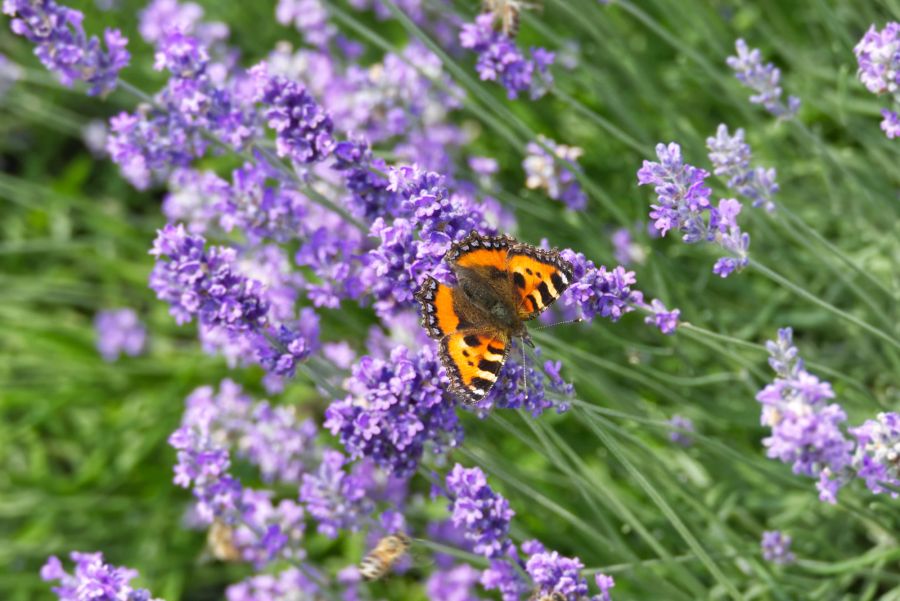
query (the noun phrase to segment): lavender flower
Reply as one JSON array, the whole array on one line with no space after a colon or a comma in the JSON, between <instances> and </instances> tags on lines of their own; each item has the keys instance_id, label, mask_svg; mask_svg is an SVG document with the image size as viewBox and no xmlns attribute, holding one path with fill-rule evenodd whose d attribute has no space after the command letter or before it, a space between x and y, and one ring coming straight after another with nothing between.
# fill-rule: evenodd
<instances>
[{"instance_id":1,"label":"lavender flower","mask_svg":"<svg viewBox=\"0 0 900 601\"><path fill-rule=\"evenodd\" d=\"M883 120L881 123L881 128L889 139L900 137L900 115L887 109L883 109L882 112Z\"/></svg>"},{"instance_id":2,"label":"lavender flower","mask_svg":"<svg viewBox=\"0 0 900 601\"><path fill-rule=\"evenodd\" d=\"M556 551L548 552L540 542L532 540L522 544L522 550L530 556L525 565L525 569L536 585L539 591L544 594L559 593L567 599L580 599L587 595L588 591L587 580L580 576L580 571L584 566L578 558L570 558L559 555Z\"/></svg>"},{"instance_id":3,"label":"lavender flower","mask_svg":"<svg viewBox=\"0 0 900 601\"><path fill-rule=\"evenodd\" d=\"M152 0L139 14L138 30L142 38L149 43L156 44L162 40L171 32L179 32L194 36L208 47L227 38L228 34L228 27L222 22L201 22L205 12L201 6L193 2L186 2L180 3L176 0Z\"/></svg>"},{"instance_id":4,"label":"lavender flower","mask_svg":"<svg viewBox=\"0 0 900 601\"><path fill-rule=\"evenodd\" d=\"M805 371L804 364L792 342L792 329L779 329L777 341L767 341L771 365L779 377L757 394L757 400L763 404L761 423L772 428L772 434L763 440L768 456L792 465L794 473L819 478L820 499L833 503L836 492L842 482L830 479L830 475L841 475L851 462L852 441L846 439L839 426L846 420L846 415L839 405L826 402L835 396L830 385Z\"/></svg>"},{"instance_id":5,"label":"lavender flower","mask_svg":"<svg viewBox=\"0 0 900 601\"><path fill-rule=\"evenodd\" d=\"M526 148L527 155L522 164L526 174L526 186L530 189L543 189L552 199L562 201L570 210L583 210L587 203L587 196L582 190L573 172L578 169L577 161L584 151L577 147L559 144L539 134L538 142L529 142ZM569 167L564 167L561 163L567 163ZM549 147L549 153L544 147Z\"/></svg>"},{"instance_id":6,"label":"lavender flower","mask_svg":"<svg viewBox=\"0 0 900 601\"><path fill-rule=\"evenodd\" d=\"M511 545L505 556L498 559L491 559L488 568L483 571L481 579L482 586L487 590L498 590L503 601L520 601L522 597L531 593L529 585L519 571L514 565L519 563L518 554Z\"/></svg>"},{"instance_id":7,"label":"lavender flower","mask_svg":"<svg viewBox=\"0 0 900 601\"><path fill-rule=\"evenodd\" d=\"M137 356L143 352L146 340L146 328L132 309L124 308L97 312L94 321L94 326L97 336L97 347L103 358L107 361L116 361L122 353L130 356Z\"/></svg>"},{"instance_id":8,"label":"lavender flower","mask_svg":"<svg viewBox=\"0 0 900 601\"><path fill-rule=\"evenodd\" d=\"M872 25L854 49L859 66L858 77L867 89L874 94L888 94L897 99L900 88L900 22L888 22L882 30L878 30Z\"/></svg>"},{"instance_id":9,"label":"lavender flower","mask_svg":"<svg viewBox=\"0 0 900 601\"><path fill-rule=\"evenodd\" d=\"M321 0L279 0L275 13L277 21L283 25L292 24L303 36L308 44L319 47L326 46L331 39L336 35L337 30L329 21L329 14Z\"/></svg>"},{"instance_id":10,"label":"lavender flower","mask_svg":"<svg viewBox=\"0 0 900 601\"><path fill-rule=\"evenodd\" d=\"M105 51L101 48L101 43L95 35L88 39L82 27L83 13L59 4L52 0L4 0L3 13L12 16L11 28L14 33L24 37L36 45L35 54L48 70L56 72L63 85L70 86L76 81L85 81L89 86L87 93L91 95L106 95L116 87L119 71L129 63L130 55L126 49L127 40L118 29L106 29L104 33Z\"/></svg>"},{"instance_id":11,"label":"lavender flower","mask_svg":"<svg viewBox=\"0 0 900 601\"><path fill-rule=\"evenodd\" d=\"M356 530L360 525L361 519L371 513L374 507L369 493L375 486L371 461L357 463L352 470L345 470L346 459L339 451L325 450L319 467L313 472L304 474L299 494L308 511L318 523L318 531L331 538L336 537L339 530L345 529Z\"/></svg>"},{"instance_id":12,"label":"lavender flower","mask_svg":"<svg viewBox=\"0 0 900 601\"><path fill-rule=\"evenodd\" d=\"M489 558L497 558L506 554L512 544L509 538L509 529L510 521L515 513L510 507L506 499L492 490L480 468L465 468L456 463L446 478L446 487L453 524L466 532L466 538L472 543L474 552Z\"/></svg>"},{"instance_id":13,"label":"lavender flower","mask_svg":"<svg viewBox=\"0 0 900 601\"><path fill-rule=\"evenodd\" d=\"M645 323L656 326L663 334L673 334L678 326L678 319L680 315L680 310L676 309L668 310L662 302L658 299L653 299L649 308L654 312L645 318Z\"/></svg>"},{"instance_id":14,"label":"lavender flower","mask_svg":"<svg viewBox=\"0 0 900 601\"><path fill-rule=\"evenodd\" d=\"M779 531L765 531L762 536L761 545L763 557L766 560L781 565L793 563L796 559L794 554L789 550L792 542L791 537Z\"/></svg>"},{"instance_id":15,"label":"lavender flower","mask_svg":"<svg viewBox=\"0 0 900 601\"><path fill-rule=\"evenodd\" d=\"M631 229L622 227L615 230L610 237L613 247L615 261L624 267L634 263L643 264L647 257L647 250L641 245L635 241Z\"/></svg>"},{"instance_id":16,"label":"lavender flower","mask_svg":"<svg viewBox=\"0 0 900 601\"><path fill-rule=\"evenodd\" d=\"M877 30L873 24L854 49L859 66L858 77L870 92L878 95L887 94L895 107L900 105L900 22L890 22L881 30ZM881 127L889 139L900 137L900 118L895 110L891 110L884 108L881 113L883 117Z\"/></svg>"},{"instance_id":17,"label":"lavender flower","mask_svg":"<svg viewBox=\"0 0 900 601\"><path fill-rule=\"evenodd\" d=\"M686 447L692 446L694 441L691 435L695 430L693 422L690 418L684 417L675 413L667 422L672 429L669 434L669 439L673 442L681 446Z\"/></svg>"},{"instance_id":18,"label":"lavender flower","mask_svg":"<svg viewBox=\"0 0 900 601\"><path fill-rule=\"evenodd\" d=\"M464 24L460 32L459 39L463 48L471 49L479 55L475 67L483 81L497 81L507 89L508 97L515 100L521 92L529 91L532 99L541 98L552 85L552 77L548 70L554 59L554 54L541 48L531 48L531 59L526 58L519 50L512 39L493 28L493 15L484 13L476 18L474 23Z\"/></svg>"},{"instance_id":19,"label":"lavender flower","mask_svg":"<svg viewBox=\"0 0 900 601\"><path fill-rule=\"evenodd\" d=\"M237 456L258 467L265 482L299 483L302 476L314 462L314 445L317 428L312 419L300 420L293 406L273 406L267 401L255 402L243 392L241 386L226 378L220 383L218 393L210 385L195 389L186 399L185 422L202 421L208 414L210 434L215 440L231 440Z\"/></svg>"},{"instance_id":20,"label":"lavender flower","mask_svg":"<svg viewBox=\"0 0 900 601\"><path fill-rule=\"evenodd\" d=\"M867 486L874 494L888 493L896 499L900 488L900 415L893 412L888 413L879 413L876 420L867 420L862 426L850 428L850 432L856 439L856 449L853 457L852 466L856 476L865 480Z\"/></svg>"},{"instance_id":21,"label":"lavender flower","mask_svg":"<svg viewBox=\"0 0 900 601\"><path fill-rule=\"evenodd\" d=\"M320 587L307 577L298 568L289 568L276 574L261 574L253 576L241 582L229 586L225 593L227 601L314 601L319 598Z\"/></svg>"},{"instance_id":22,"label":"lavender flower","mask_svg":"<svg viewBox=\"0 0 900 601\"><path fill-rule=\"evenodd\" d=\"M562 307L570 309L576 316L590 322L598 315L609 318L613 322L617 321L625 314L634 310L635 306L643 302L643 296L640 291L632 290L631 286L636 283L634 272L627 271L620 265L609 271L605 266L597 267L581 253L576 253L570 249L564 249L561 253L562 257L573 265L573 283L560 298L559 303Z\"/></svg>"},{"instance_id":23,"label":"lavender flower","mask_svg":"<svg viewBox=\"0 0 900 601\"><path fill-rule=\"evenodd\" d=\"M425 584L425 591L428 599L439 599L443 601L481 601L473 590L475 585L479 582L481 575L479 571L467 564L460 564L448 569L437 569L432 572Z\"/></svg>"},{"instance_id":24,"label":"lavender flower","mask_svg":"<svg viewBox=\"0 0 900 601\"><path fill-rule=\"evenodd\" d=\"M248 279L238 274L235 268L236 253L233 248L217 247L206 250L204 237L188 235L183 226L167 224L158 234L150 254L159 259L150 277L150 286L160 299L170 303L170 312L179 324L188 323L195 315L203 324L224 326L236 332L257 329L265 324L268 307L262 297L262 285L257 281Z\"/></svg>"},{"instance_id":25,"label":"lavender flower","mask_svg":"<svg viewBox=\"0 0 900 601\"><path fill-rule=\"evenodd\" d=\"M287 157L300 164L316 163L330 155L334 147L333 124L330 117L307 91L302 85L280 76L269 76L264 63L251 69L251 76L258 81L259 91L256 100L266 105L265 117L269 126L276 132L276 150L279 157Z\"/></svg>"},{"instance_id":26,"label":"lavender flower","mask_svg":"<svg viewBox=\"0 0 900 601\"><path fill-rule=\"evenodd\" d=\"M40 572L43 581L59 581L59 585L52 589L60 601L84 601L88 599L126 601L152 601L150 592L145 589L134 589L129 582L138 576L138 571L129 568L119 567L105 563L101 552L91 553L71 552L70 557L75 563L74 573L70 574L64 570L61 561L55 556L50 556Z\"/></svg>"},{"instance_id":27,"label":"lavender flower","mask_svg":"<svg viewBox=\"0 0 900 601\"><path fill-rule=\"evenodd\" d=\"M714 166L714 174L728 177L727 184L728 188L751 200L753 207L763 206L768 212L773 212L776 206L770 198L780 189L775 180L776 173L774 168L766 169L762 167L753 168L750 164L751 156L750 146L744 142L744 130L739 128L735 132L734 136L730 136L726 124L720 124L717 129L716 136L707 138L707 145L710 160Z\"/></svg>"},{"instance_id":28,"label":"lavender flower","mask_svg":"<svg viewBox=\"0 0 900 601\"><path fill-rule=\"evenodd\" d=\"M727 65L734 70L737 80L757 93L750 96L750 102L757 104L761 104L772 114L781 119L789 119L794 117L800 105L800 99L789 95L786 106L781 100L782 90L780 86L780 70L771 63L763 65L761 61L761 52L757 49L749 49L744 39L738 39L735 45L738 56L729 56L726 61Z\"/></svg>"},{"instance_id":29,"label":"lavender flower","mask_svg":"<svg viewBox=\"0 0 900 601\"><path fill-rule=\"evenodd\" d=\"M558 414L566 412L569 407L569 401L574 394L574 386L563 379L561 375L562 362L545 361L542 370L535 365L535 359L541 356L541 349L536 347L532 353L522 353L518 342L513 342L514 346L498 377L498 381L485 398L478 403L477 409L479 416L488 416L492 408L517 409L522 408L528 411L534 417L538 417L546 410L554 407Z\"/></svg>"},{"instance_id":30,"label":"lavender flower","mask_svg":"<svg viewBox=\"0 0 900 601\"><path fill-rule=\"evenodd\" d=\"M615 585L613 577L601 573L595 574L595 582L600 591L600 594L596 596L595 601L611 601L611 596L609 592Z\"/></svg>"},{"instance_id":31,"label":"lavender flower","mask_svg":"<svg viewBox=\"0 0 900 601\"><path fill-rule=\"evenodd\" d=\"M371 457L379 467L402 478L414 472L428 445L437 454L460 444L463 434L455 413L455 404L445 393L444 373L434 349L430 344L413 353L401 345L391 352L389 361L363 356L355 366L346 386L349 395L342 400L334 400L326 411L325 427L338 436L352 458Z\"/></svg>"},{"instance_id":32,"label":"lavender flower","mask_svg":"<svg viewBox=\"0 0 900 601\"><path fill-rule=\"evenodd\" d=\"M741 210L741 203L735 199L722 199L716 208L710 202L711 190L704 184L709 172L683 162L680 146L674 142L667 145L658 143L656 150L660 163L644 160L642 168L637 172L639 185L654 185L658 203L651 205L650 217L655 220L654 227L664 236L671 228L683 232L683 239L686 243L713 242L729 252L729 256L720 258L714 266L713 272L723 277L742 269L749 263L748 252L750 241L749 235L741 232L736 219Z\"/></svg>"}]
</instances>

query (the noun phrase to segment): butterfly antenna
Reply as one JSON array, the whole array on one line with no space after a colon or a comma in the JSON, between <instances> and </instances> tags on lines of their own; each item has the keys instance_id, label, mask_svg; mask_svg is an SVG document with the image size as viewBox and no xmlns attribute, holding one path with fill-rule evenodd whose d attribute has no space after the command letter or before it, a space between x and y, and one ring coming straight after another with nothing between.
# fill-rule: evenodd
<instances>
[{"instance_id":1,"label":"butterfly antenna","mask_svg":"<svg viewBox=\"0 0 900 601\"><path fill-rule=\"evenodd\" d=\"M580 317L573 319L554 323L535 327L531 329L541 330L557 326L575 323L580 323L585 321L583 317Z\"/></svg>"}]
</instances>

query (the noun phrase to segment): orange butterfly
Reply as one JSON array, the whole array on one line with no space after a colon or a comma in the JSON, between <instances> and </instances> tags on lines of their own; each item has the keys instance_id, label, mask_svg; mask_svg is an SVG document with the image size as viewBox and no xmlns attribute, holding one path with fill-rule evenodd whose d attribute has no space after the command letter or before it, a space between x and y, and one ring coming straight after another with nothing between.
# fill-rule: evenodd
<instances>
[{"instance_id":1,"label":"orange butterfly","mask_svg":"<svg viewBox=\"0 0 900 601\"><path fill-rule=\"evenodd\" d=\"M561 257L557 249L545 250L520 242L509 236L483 236L473 231L462 241L454 244L445 256L459 283L454 287L442 284L429 275L415 295L422 307L422 323L430 337L440 341L440 356L451 382L450 390L466 403L476 403L485 397L497 380L499 372L509 353L511 337L517 336L532 344L524 322L535 318L566 290L573 276L573 266Z\"/></svg>"}]
</instances>

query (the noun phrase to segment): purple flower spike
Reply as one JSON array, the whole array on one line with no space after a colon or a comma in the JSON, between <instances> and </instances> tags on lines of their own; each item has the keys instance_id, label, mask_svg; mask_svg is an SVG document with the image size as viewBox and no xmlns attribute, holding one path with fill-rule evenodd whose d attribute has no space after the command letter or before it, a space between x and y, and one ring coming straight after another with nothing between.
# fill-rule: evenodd
<instances>
[{"instance_id":1,"label":"purple flower spike","mask_svg":"<svg viewBox=\"0 0 900 601\"><path fill-rule=\"evenodd\" d=\"M739 271L749 264L749 235L741 231L735 219L741 210L741 203L735 199L722 199L717 208L710 203L711 190L704 183L710 173L683 162L681 147L674 142L667 145L658 143L656 150L659 162L645 161L637 174L639 185L653 185L657 196L657 204L651 205L650 217L654 220L654 226L663 236L672 228L683 233L683 241L687 243L711 242L729 252L729 256L720 258L713 268L715 274L726 277L735 271Z\"/></svg>"},{"instance_id":2,"label":"purple flower spike","mask_svg":"<svg viewBox=\"0 0 900 601\"><path fill-rule=\"evenodd\" d=\"M857 446L853 459L853 467L858 477L864 479L868 488L875 494L888 493L895 498L899 497L900 481L900 415L893 412L879 413L876 420L868 420L861 426L849 430L856 439Z\"/></svg>"},{"instance_id":3,"label":"purple flower spike","mask_svg":"<svg viewBox=\"0 0 900 601\"><path fill-rule=\"evenodd\" d=\"M266 105L265 117L269 126L276 132L276 149L279 157L287 157L299 164L309 164L318 162L330 155L334 148L333 125L331 118L301 84L280 76L269 76L264 63L251 69L251 74L257 81L260 90L256 99Z\"/></svg>"},{"instance_id":4,"label":"purple flower spike","mask_svg":"<svg viewBox=\"0 0 900 601\"><path fill-rule=\"evenodd\" d=\"M530 189L543 189L551 199L562 201L570 210L583 210L587 203L587 196L582 190L573 172L580 169L576 162L583 153L581 148L559 144L541 135L537 139L545 146L532 141L526 146L527 155L522 164L526 174L526 186ZM557 160L569 163L570 168L563 167ZM549 147L557 159L545 150L544 146Z\"/></svg>"},{"instance_id":5,"label":"purple flower spike","mask_svg":"<svg viewBox=\"0 0 900 601\"><path fill-rule=\"evenodd\" d=\"M129 356L136 356L142 353L145 347L146 335L146 328L132 309L124 308L115 310L101 311L95 316L94 325L97 336L97 347L103 357L107 361L116 361L122 353Z\"/></svg>"},{"instance_id":6,"label":"purple flower spike","mask_svg":"<svg viewBox=\"0 0 900 601\"><path fill-rule=\"evenodd\" d=\"M789 550L792 542L791 537L779 531L764 531L762 537L761 546L763 557L766 560L776 564L783 565L789 564L795 561L795 555Z\"/></svg>"},{"instance_id":7,"label":"purple flower spike","mask_svg":"<svg viewBox=\"0 0 900 601\"><path fill-rule=\"evenodd\" d=\"M672 429L669 435L669 439L673 442L681 446L686 447L692 446L694 441L691 435L695 430L692 419L675 414L667 421Z\"/></svg>"},{"instance_id":8,"label":"purple flower spike","mask_svg":"<svg viewBox=\"0 0 900 601\"><path fill-rule=\"evenodd\" d=\"M577 253L570 249L563 249L561 256L574 266L574 276L572 284L559 300L561 306L574 312L573 317L578 317L591 322L597 315L608 318L614 322L643 302L642 292L631 288L636 282L635 273L618 266L609 271L605 266L597 267L581 253Z\"/></svg>"},{"instance_id":9,"label":"purple flower spike","mask_svg":"<svg viewBox=\"0 0 900 601\"><path fill-rule=\"evenodd\" d=\"M726 61L727 65L734 70L737 79L756 93L750 96L750 101L755 104L761 104L772 114L781 119L789 119L794 117L800 105L800 99L789 95L786 106L781 100L782 90L780 86L780 70L771 63L762 64L761 53L758 49L750 49L743 39L738 39L735 44L737 55L728 57Z\"/></svg>"},{"instance_id":10,"label":"purple flower spike","mask_svg":"<svg viewBox=\"0 0 900 601\"><path fill-rule=\"evenodd\" d=\"M115 566L104 562L103 554L99 552L93 553L71 552L70 557L75 563L75 568L72 574L65 571L60 560L54 556L49 557L46 564L41 569L41 578L45 581L59 581L59 585L52 589L60 601L110 600L123 601L161 601L151 599L151 593L144 589L136 589L130 586L130 581L138 576L138 571L128 568Z\"/></svg>"},{"instance_id":11,"label":"purple flower spike","mask_svg":"<svg viewBox=\"0 0 900 601\"><path fill-rule=\"evenodd\" d=\"M311 601L317 598L321 591L319 586L297 568L289 568L276 574L260 574L228 587L225 594L227 601ZM308 566L304 567L309 570Z\"/></svg>"},{"instance_id":12,"label":"purple flower spike","mask_svg":"<svg viewBox=\"0 0 900 601\"><path fill-rule=\"evenodd\" d=\"M778 340L766 343L770 354L770 363L779 377L757 394L757 399L763 406L761 423L772 428L772 435L762 440L769 457L791 465L795 473L819 479L820 499L834 503L836 491L845 481L845 474L851 463L854 443L845 437L840 427L846 420L846 414L838 404L828 404L834 395L830 385L807 372L792 342L792 331L788 328L779 331Z\"/></svg>"},{"instance_id":13,"label":"purple flower spike","mask_svg":"<svg viewBox=\"0 0 900 601\"><path fill-rule=\"evenodd\" d=\"M652 299L650 307L654 314L645 318L645 323L658 327L663 334L673 334L678 326L678 319L680 315L680 310L676 309L668 310L662 302L658 299Z\"/></svg>"},{"instance_id":14,"label":"purple flower spike","mask_svg":"<svg viewBox=\"0 0 900 601\"><path fill-rule=\"evenodd\" d=\"M489 558L497 558L505 555L512 545L509 539L509 525L514 513L506 499L493 491L487 483L484 473L477 467L467 469L457 463L446 477L447 494L451 501L450 508L453 524L465 532L466 538L472 543L474 552Z\"/></svg>"},{"instance_id":15,"label":"purple flower spike","mask_svg":"<svg viewBox=\"0 0 900 601\"><path fill-rule=\"evenodd\" d=\"M478 54L476 69L481 79L485 81L497 81L507 89L508 97L515 100L521 92L529 91L532 99L537 99L544 95L552 85L552 77L548 70L554 59L554 54L541 48L532 48L530 60L523 55L512 39L493 28L494 17L488 13L477 16L475 22L463 25L459 37L462 47L472 50Z\"/></svg>"},{"instance_id":16,"label":"purple flower spike","mask_svg":"<svg viewBox=\"0 0 900 601\"><path fill-rule=\"evenodd\" d=\"M335 400L326 411L325 427L338 436L352 458L371 457L379 467L398 476L404 477L414 473L427 447L438 453L461 444L463 434L455 412L455 404L444 394L445 382L442 368L432 345L428 345L413 353L403 346L397 346L391 353L388 361L365 356L353 367L353 374L346 384L349 395L342 400Z\"/></svg>"},{"instance_id":17,"label":"purple flower spike","mask_svg":"<svg viewBox=\"0 0 900 601\"><path fill-rule=\"evenodd\" d=\"M739 128L735 132L734 136L730 136L726 124L720 124L714 137L710 137L706 140L710 160L714 166L714 173L727 178L728 188L751 200L753 208L763 206L767 212L775 211L775 205L771 198L780 189L775 181L776 173L774 169L766 169L762 167L751 168L751 148L744 140L744 130Z\"/></svg>"},{"instance_id":18,"label":"purple flower spike","mask_svg":"<svg viewBox=\"0 0 900 601\"><path fill-rule=\"evenodd\" d=\"M339 452L327 449L316 472L304 474L299 494L308 511L318 523L318 531L331 538L337 537L339 531L344 529L355 530L359 528L362 518L370 514L374 507L369 493L375 486L374 475L371 462L357 463L352 470L345 470L346 458Z\"/></svg>"},{"instance_id":19,"label":"purple flower spike","mask_svg":"<svg viewBox=\"0 0 900 601\"><path fill-rule=\"evenodd\" d=\"M11 26L13 33L24 37L36 45L34 52L48 70L56 72L64 85L69 86L76 81L85 81L89 86L88 95L105 95L116 88L119 71L128 64L130 57L126 47L128 41L117 29L108 29L103 33L107 51L102 50L100 41L95 35L88 39L82 27L83 13L59 4L52 0L4 0L3 13L12 17Z\"/></svg>"}]
</instances>

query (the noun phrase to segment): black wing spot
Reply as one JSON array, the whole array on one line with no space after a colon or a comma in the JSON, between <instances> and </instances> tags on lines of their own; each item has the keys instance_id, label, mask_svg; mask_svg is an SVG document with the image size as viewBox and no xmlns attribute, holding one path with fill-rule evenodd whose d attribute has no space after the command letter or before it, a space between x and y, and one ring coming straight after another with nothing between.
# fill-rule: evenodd
<instances>
[{"instance_id":1,"label":"black wing spot","mask_svg":"<svg viewBox=\"0 0 900 601\"><path fill-rule=\"evenodd\" d=\"M489 380L478 377L474 377L471 382L471 387L472 387L483 392L485 392L489 390L494 383Z\"/></svg>"},{"instance_id":2,"label":"black wing spot","mask_svg":"<svg viewBox=\"0 0 900 601\"><path fill-rule=\"evenodd\" d=\"M525 289L526 284L524 276L520 272L515 272L513 276L514 282L517 287Z\"/></svg>"},{"instance_id":3,"label":"black wing spot","mask_svg":"<svg viewBox=\"0 0 900 601\"><path fill-rule=\"evenodd\" d=\"M477 335L471 334L464 337L464 341L466 345L470 347L475 347L480 345L480 339Z\"/></svg>"},{"instance_id":4,"label":"black wing spot","mask_svg":"<svg viewBox=\"0 0 900 601\"><path fill-rule=\"evenodd\" d=\"M470 361L468 363L469 366L474 366L474 363Z\"/></svg>"},{"instance_id":5,"label":"black wing spot","mask_svg":"<svg viewBox=\"0 0 900 601\"><path fill-rule=\"evenodd\" d=\"M549 288L545 282L541 281L537 287L537 289L540 294L542 302L545 306L550 304L554 300L552 295L550 293Z\"/></svg>"},{"instance_id":6,"label":"black wing spot","mask_svg":"<svg viewBox=\"0 0 900 601\"><path fill-rule=\"evenodd\" d=\"M560 293L565 289L565 285L562 279L559 274L554 272L550 277L552 283L557 292Z\"/></svg>"},{"instance_id":7,"label":"black wing spot","mask_svg":"<svg viewBox=\"0 0 900 601\"><path fill-rule=\"evenodd\" d=\"M501 354L506 350L502 347L497 347L488 345L487 350L493 354Z\"/></svg>"},{"instance_id":8,"label":"black wing spot","mask_svg":"<svg viewBox=\"0 0 900 601\"><path fill-rule=\"evenodd\" d=\"M480 370L496 374L498 373L501 366L501 362L482 359L479 362L478 367Z\"/></svg>"},{"instance_id":9,"label":"black wing spot","mask_svg":"<svg viewBox=\"0 0 900 601\"><path fill-rule=\"evenodd\" d=\"M462 352L463 356L468 357L469 357L469 352L467 350L463 349Z\"/></svg>"},{"instance_id":10,"label":"black wing spot","mask_svg":"<svg viewBox=\"0 0 900 601\"><path fill-rule=\"evenodd\" d=\"M528 275L533 275L533 273L531 269L530 268L526 268L526 273L530 274Z\"/></svg>"}]
</instances>

